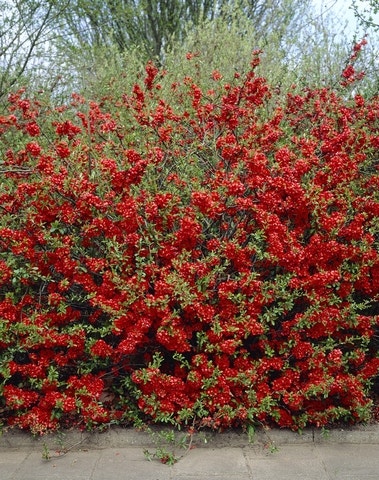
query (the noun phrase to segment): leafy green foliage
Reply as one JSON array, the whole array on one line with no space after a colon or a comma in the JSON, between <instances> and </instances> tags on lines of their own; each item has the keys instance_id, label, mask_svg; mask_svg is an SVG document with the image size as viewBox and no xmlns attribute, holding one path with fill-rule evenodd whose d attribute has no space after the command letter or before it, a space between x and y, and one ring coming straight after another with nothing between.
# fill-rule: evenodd
<instances>
[{"instance_id":1,"label":"leafy green foliage","mask_svg":"<svg viewBox=\"0 0 379 480\"><path fill-rule=\"evenodd\" d=\"M378 374L379 221L378 172L376 156L378 141L378 97L367 99L353 92L362 76L356 65L365 41L356 44L336 88L291 88L285 96L259 74L259 51L253 53L249 68L226 79L215 69L207 79L198 75L198 55L189 51L185 75L170 82L170 74L149 62L131 88L114 97L110 93L97 102L74 93L70 104L54 108L40 99L29 99L22 90L9 96L8 114L0 117L2 191L0 195L0 396L2 421L38 433L73 425L89 429L104 425L149 421L200 428L222 428L260 424L300 429L308 425L324 426L334 422L368 421L373 408L372 389Z\"/></svg>"}]
</instances>

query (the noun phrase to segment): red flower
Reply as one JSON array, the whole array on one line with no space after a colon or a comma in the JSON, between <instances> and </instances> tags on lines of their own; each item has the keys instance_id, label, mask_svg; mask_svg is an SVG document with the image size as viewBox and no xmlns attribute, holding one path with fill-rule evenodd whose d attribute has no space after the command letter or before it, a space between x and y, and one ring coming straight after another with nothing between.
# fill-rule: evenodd
<instances>
[{"instance_id":1,"label":"red flower","mask_svg":"<svg viewBox=\"0 0 379 480\"><path fill-rule=\"evenodd\" d=\"M70 139L74 138L75 136L79 134L82 130L79 126L75 125L70 121L64 121L66 122L56 124L56 133L60 136L66 136Z\"/></svg>"},{"instance_id":2,"label":"red flower","mask_svg":"<svg viewBox=\"0 0 379 480\"><path fill-rule=\"evenodd\" d=\"M26 145L26 151L35 157L39 156L41 152L41 148L39 144L35 142L31 142Z\"/></svg>"},{"instance_id":3,"label":"red flower","mask_svg":"<svg viewBox=\"0 0 379 480\"><path fill-rule=\"evenodd\" d=\"M92 355L102 358L110 357L111 356L113 352L113 348L103 340L99 339L92 345L91 350Z\"/></svg>"},{"instance_id":4,"label":"red flower","mask_svg":"<svg viewBox=\"0 0 379 480\"><path fill-rule=\"evenodd\" d=\"M32 123L28 123L25 128L29 135L33 137L36 136L40 135L40 130L39 125L34 122L30 122Z\"/></svg>"},{"instance_id":5,"label":"red flower","mask_svg":"<svg viewBox=\"0 0 379 480\"><path fill-rule=\"evenodd\" d=\"M39 397L38 393L11 385L5 385L3 389L3 395L7 405L9 408L13 408L17 410L29 407L36 403Z\"/></svg>"},{"instance_id":6,"label":"red flower","mask_svg":"<svg viewBox=\"0 0 379 480\"><path fill-rule=\"evenodd\" d=\"M147 65L145 69L146 73L147 74L145 79L144 80L145 85L147 89L148 90L152 90L154 82L156 77L159 72L159 69L150 61Z\"/></svg>"},{"instance_id":7,"label":"red flower","mask_svg":"<svg viewBox=\"0 0 379 480\"><path fill-rule=\"evenodd\" d=\"M64 142L58 142L60 143L56 144L55 150L58 156L63 159L69 157L71 152L70 151L69 146Z\"/></svg>"}]
</instances>

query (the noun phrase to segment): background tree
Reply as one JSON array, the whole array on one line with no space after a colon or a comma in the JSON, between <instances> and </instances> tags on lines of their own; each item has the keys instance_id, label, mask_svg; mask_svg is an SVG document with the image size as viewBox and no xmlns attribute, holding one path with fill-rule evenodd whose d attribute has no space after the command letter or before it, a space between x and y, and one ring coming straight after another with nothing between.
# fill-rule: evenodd
<instances>
[{"instance_id":1,"label":"background tree","mask_svg":"<svg viewBox=\"0 0 379 480\"><path fill-rule=\"evenodd\" d=\"M25 0L0 0L0 7L1 14L0 19L0 99L14 86L29 76L32 69L40 68L44 61L47 51L47 46L51 38L52 28L59 16L60 10L53 11L53 7L45 2Z\"/></svg>"},{"instance_id":2,"label":"background tree","mask_svg":"<svg viewBox=\"0 0 379 480\"><path fill-rule=\"evenodd\" d=\"M261 0L204 0L200 1L184 0L75 0L70 2L70 8L63 8L60 14L64 24L64 35L62 39L65 43L66 47L75 45L81 48L90 46L95 47L113 44L122 52L134 47L139 47L143 55L148 58L162 59L164 52L170 49L174 42L182 42L187 34L188 26L194 27L201 26L203 22L214 20L218 18L231 19L236 12L242 12L250 19L259 35L266 35L268 31L283 30L294 16L300 12L299 6L310 2L301 2L297 0L273 0L269 2ZM49 0L50 6L56 7L55 0Z\"/></svg>"},{"instance_id":3,"label":"background tree","mask_svg":"<svg viewBox=\"0 0 379 480\"><path fill-rule=\"evenodd\" d=\"M338 85L343 67L350 54L353 40L342 33L345 25L329 15L317 15L312 8L311 2L293 1L278 2L275 8L257 11L260 15L260 22L253 18L251 7L228 8L224 5L222 14L211 16L195 25L191 23L181 26L182 30L181 37L162 50L160 59L171 75L166 79L168 85L187 71L193 75L193 70L186 60L186 52L196 53L198 81L205 86L215 69L219 70L226 79L232 80L236 69L240 71L249 67L252 51L257 48L262 50L259 72L272 83L277 85L285 92L287 87L295 82L300 88L306 84L314 86ZM82 72L82 80L78 79L82 86L89 96L103 96L116 89L127 90L134 72L142 71L148 57L143 54L142 47L135 45L123 51L108 39L109 43L81 46L80 51L72 46L64 49L71 53L70 58L75 71Z\"/></svg>"},{"instance_id":4,"label":"background tree","mask_svg":"<svg viewBox=\"0 0 379 480\"><path fill-rule=\"evenodd\" d=\"M99 97L117 89L127 89L149 59L170 67L173 76L180 75L186 68L185 54L189 51L198 53L198 76L207 82L213 69L219 69L223 75L232 78L236 67L240 70L248 66L252 50L259 49L263 51L259 72L284 90L289 84L335 85L339 82L342 69L349 56L354 38L347 38L343 25L330 15L316 13L311 0L200 0L196 1L182 0L65 0L58 2L54 0L0 0L0 5L5 13L0 20L0 96L4 96L9 90L26 83L35 91L44 91L58 103L66 100L73 90L83 92L88 96ZM364 54L364 60L369 67L366 71L366 90L375 93L377 83L376 50L371 41L371 47Z\"/></svg>"},{"instance_id":5,"label":"background tree","mask_svg":"<svg viewBox=\"0 0 379 480\"><path fill-rule=\"evenodd\" d=\"M354 14L359 26L360 36L364 35L368 37L368 45L365 49L362 56L362 65L363 63L366 79L366 86L365 91L366 95L373 96L378 94L379 88L379 69L378 56L379 34L379 0L353 0L350 7Z\"/></svg>"},{"instance_id":6,"label":"background tree","mask_svg":"<svg viewBox=\"0 0 379 480\"><path fill-rule=\"evenodd\" d=\"M69 70L77 73L77 86L89 92L99 89L105 94L108 80L114 85L113 79L124 78L123 87L127 81L124 76L133 77L133 71L140 71L150 58L164 65L171 63L175 65L179 73L185 67L181 64L187 52L196 50L200 53L203 75L208 76L207 70L219 68L233 73L235 68L248 67L252 50L263 49L267 58L276 58L273 62L269 61L269 72L281 76L283 72L278 72L277 66L284 63L293 42L310 12L311 1L291 0L276 0L269 2L258 0L234 0L190 2L186 0L154 1L121 1L109 0L105 2L80 0L70 3L70 9L63 10L59 27L60 35L57 49L66 59Z\"/></svg>"},{"instance_id":7,"label":"background tree","mask_svg":"<svg viewBox=\"0 0 379 480\"><path fill-rule=\"evenodd\" d=\"M376 17L379 12L379 0L367 0L363 2L361 1L353 0L351 7L353 11L355 16L358 20L361 26L365 28L373 28L377 30L379 29L379 19Z\"/></svg>"}]
</instances>

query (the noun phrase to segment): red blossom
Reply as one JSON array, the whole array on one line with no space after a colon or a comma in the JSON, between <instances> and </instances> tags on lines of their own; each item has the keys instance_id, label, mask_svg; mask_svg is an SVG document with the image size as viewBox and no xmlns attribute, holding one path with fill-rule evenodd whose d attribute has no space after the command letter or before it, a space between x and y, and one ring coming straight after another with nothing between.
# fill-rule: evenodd
<instances>
[{"instance_id":1,"label":"red blossom","mask_svg":"<svg viewBox=\"0 0 379 480\"><path fill-rule=\"evenodd\" d=\"M109 357L112 355L113 351L112 347L103 340L102 339L98 340L97 340L91 348L91 353L96 356L103 358Z\"/></svg>"},{"instance_id":2,"label":"red blossom","mask_svg":"<svg viewBox=\"0 0 379 480\"><path fill-rule=\"evenodd\" d=\"M26 145L26 151L32 155L32 156L37 157L40 155L42 149L41 149L40 145L36 142L31 142Z\"/></svg>"},{"instance_id":3,"label":"red blossom","mask_svg":"<svg viewBox=\"0 0 379 480\"><path fill-rule=\"evenodd\" d=\"M71 152L70 151L69 146L64 142L60 142L56 145L55 150L56 152L59 157L63 159L69 157Z\"/></svg>"},{"instance_id":4,"label":"red blossom","mask_svg":"<svg viewBox=\"0 0 379 480\"><path fill-rule=\"evenodd\" d=\"M0 310L3 414L7 423L39 433L73 424L91 427L95 424L128 421L139 413L155 421L174 417L179 424L193 421L216 428L245 425L252 420L294 429L336 421L344 408L352 422L367 418L370 405L369 387L378 373L377 344L377 299L379 294L378 201L379 174L372 153L378 146L379 100L341 95L340 88L304 89L279 102L276 91L254 71L260 60L256 51L248 74L237 73L230 82L224 81L221 72L214 71L205 89L189 76L175 83L168 96L155 82L163 72L149 62L144 80L119 97L90 101L74 94L72 105L44 112L21 91L10 95L9 115L0 117L4 180L0 214ZM358 43L341 79L347 85L360 79L353 63L364 42Z\"/></svg>"},{"instance_id":5,"label":"red blossom","mask_svg":"<svg viewBox=\"0 0 379 480\"><path fill-rule=\"evenodd\" d=\"M35 136L39 136L40 134L40 130L39 125L34 122L30 122L32 123L28 123L25 128L29 135L33 137Z\"/></svg>"},{"instance_id":6,"label":"red blossom","mask_svg":"<svg viewBox=\"0 0 379 480\"><path fill-rule=\"evenodd\" d=\"M148 90L152 90L154 82L156 77L159 72L159 69L151 62L149 62L146 67L145 69L146 73L146 77L144 80L145 85L147 89Z\"/></svg>"},{"instance_id":7,"label":"red blossom","mask_svg":"<svg viewBox=\"0 0 379 480\"><path fill-rule=\"evenodd\" d=\"M56 126L56 133L60 136L66 136L70 139L74 138L74 137L80 133L81 133L82 129L78 126L67 120L61 123L57 123Z\"/></svg>"}]
</instances>

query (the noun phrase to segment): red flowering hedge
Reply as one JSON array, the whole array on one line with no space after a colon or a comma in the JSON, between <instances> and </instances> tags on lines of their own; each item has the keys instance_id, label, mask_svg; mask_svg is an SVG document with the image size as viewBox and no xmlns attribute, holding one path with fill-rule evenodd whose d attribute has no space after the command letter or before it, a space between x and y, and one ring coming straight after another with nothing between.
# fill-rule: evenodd
<instances>
[{"instance_id":1,"label":"red flowering hedge","mask_svg":"<svg viewBox=\"0 0 379 480\"><path fill-rule=\"evenodd\" d=\"M257 422L296 429L309 425L321 426L341 420L353 422L368 420L372 407L372 387L379 370L378 338L379 252L379 176L377 154L379 143L379 98L367 100L346 90L321 89L290 93L281 104L272 87L253 72L259 60L254 54L251 71L228 84L214 71L211 90L203 90L189 76L171 86L170 95L162 94L163 73L148 63L145 78L121 98L107 98L93 103L74 94L72 104L58 110L28 99L21 91L9 96L9 112L0 118L0 333L0 410L3 423L39 432L74 425L85 428L110 423L129 423L138 419L217 427L242 426ZM356 72L344 70L343 84L353 81Z\"/></svg>"}]
</instances>

